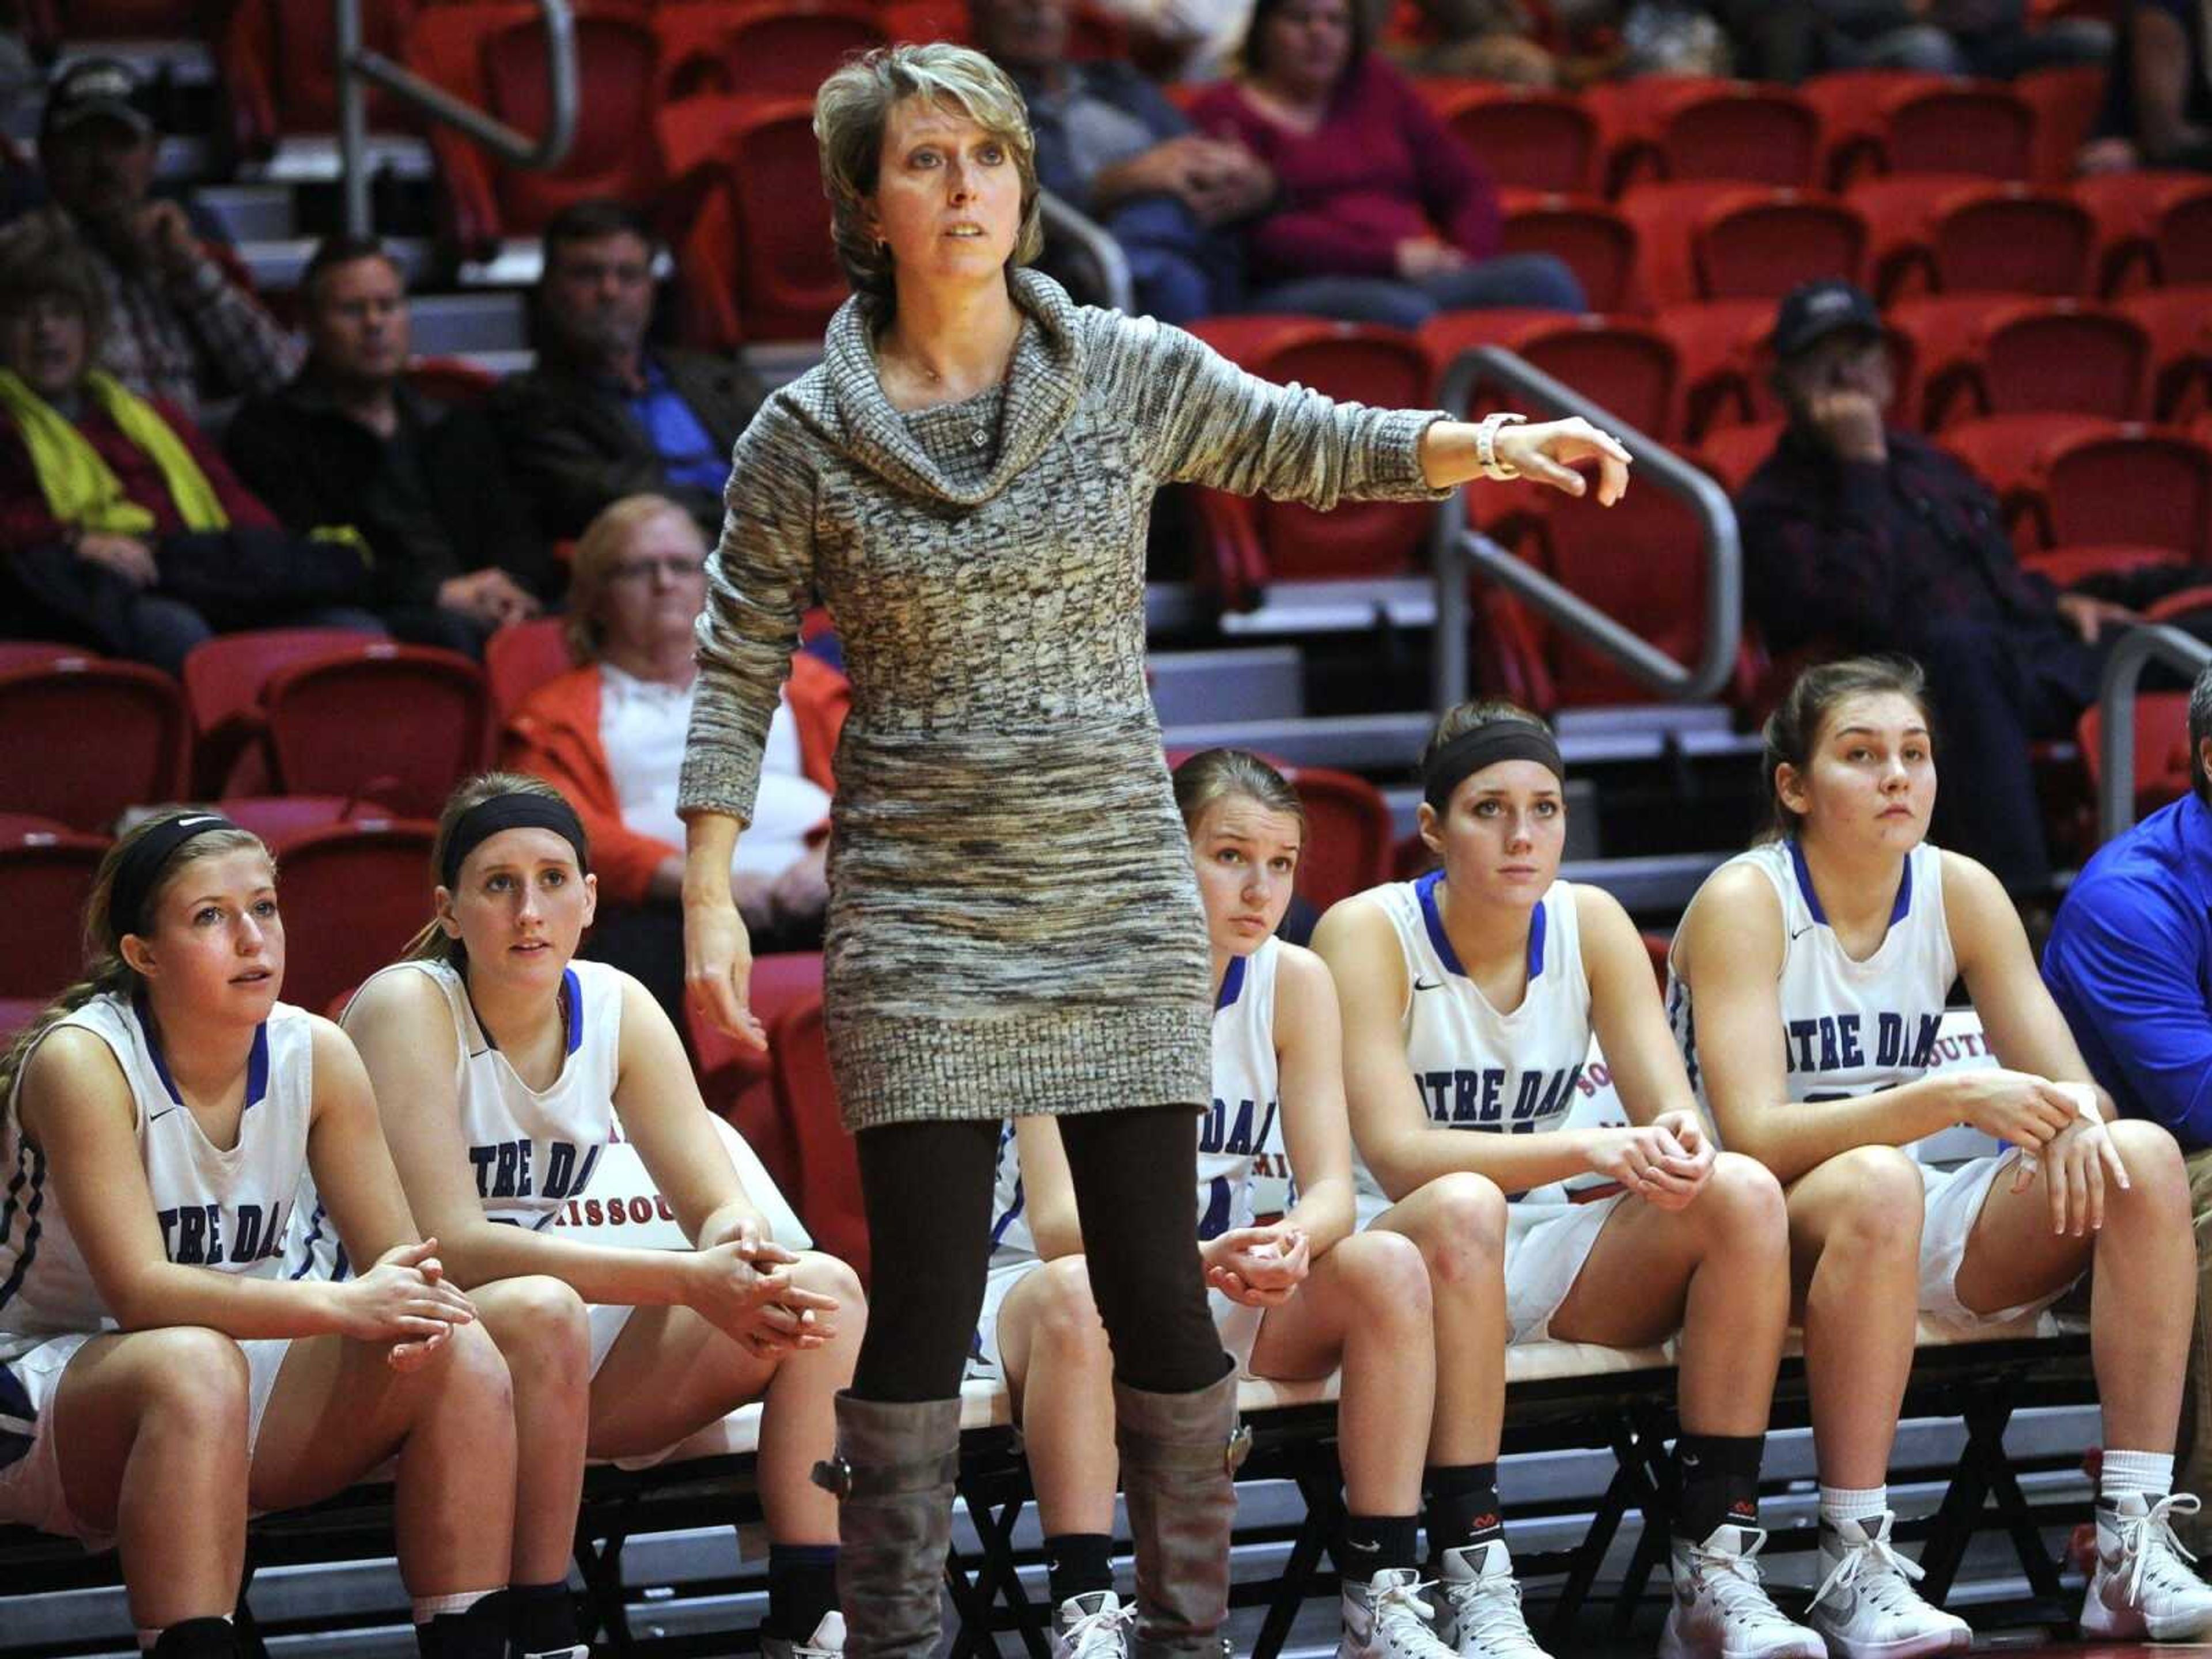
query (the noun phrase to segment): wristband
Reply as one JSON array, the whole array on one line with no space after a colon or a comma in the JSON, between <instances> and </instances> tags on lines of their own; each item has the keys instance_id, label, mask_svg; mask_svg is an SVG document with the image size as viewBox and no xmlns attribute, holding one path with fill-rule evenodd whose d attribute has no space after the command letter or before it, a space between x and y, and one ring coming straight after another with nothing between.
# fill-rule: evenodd
<instances>
[{"instance_id":1,"label":"wristband","mask_svg":"<svg viewBox=\"0 0 2212 1659\"><path fill-rule=\"evenodd\" d=\"M1508 424L1525 422L1526 416L1517 413L1500 411L1488 416L1475 427L1475 436L1478 465L1480 475L1492 481L1512 481L1522 476L1518 469L1498 460L1496 452L1496 436L1500 428Z\"/></svg>"}]
</instances>

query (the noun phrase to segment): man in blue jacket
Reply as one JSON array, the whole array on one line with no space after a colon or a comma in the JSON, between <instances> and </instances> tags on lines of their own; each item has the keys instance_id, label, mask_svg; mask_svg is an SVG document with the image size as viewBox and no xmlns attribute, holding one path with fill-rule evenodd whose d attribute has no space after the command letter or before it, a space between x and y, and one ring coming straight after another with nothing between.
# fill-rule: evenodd
<instances>
[{"instance_id":1,"label":"man in blue jacket","mask_svg":"<svg viewBox=\"0 0 2212 1659\"><path fill-rule=\"evenodd\" d=\"M2165 1124L2188 1157L2200 1268L2196 1331L2185 1419L2187 1455L2174 1489L2193 1490L2212 1474L2212 1335L2206 1316L2212 1301L2212 667L2196 680L2189 702L2191 793L2111 841L2087 863L2059 908L2044 959L2044 975L2094 1073L2124 1113ZM2185 1540L2200 1550L2212 1537L2212 1517L2199 1517Z\"/></svg>"}]
</instances>

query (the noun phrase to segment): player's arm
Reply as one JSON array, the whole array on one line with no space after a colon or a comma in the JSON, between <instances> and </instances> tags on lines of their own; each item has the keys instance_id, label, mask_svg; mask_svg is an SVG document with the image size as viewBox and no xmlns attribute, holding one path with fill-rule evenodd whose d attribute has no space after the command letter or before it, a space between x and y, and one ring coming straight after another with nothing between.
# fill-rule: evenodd
<instances>
[{"instance_id":1,"label":"player's arm","mask_svg":"<svg viewBox=\"0 0 2212 1659\"><path fill-rule=\"evenodd\" d=\"M1285 1145L1299 1196L1282 1223L1304 1234L1311 1258L1318 1259L1352 1231L1357 1218L1352 1174L1352 1146L1341 1060L1341 1026L1334 984L1325 964L1310 951L1285 943L1279 945L1273 1022Z\"/></svg>"},{"instance_id":2,"label":"player's arm","mask_svg":"<svg viewBox=\"0 0 2212 1659\"><path fill-rule=\"evenodd\" d=\"M1377 1182L1395 1202L1443 1175L1467 1170L1482 1174L1511 1194L1583 1173L1589 1168L1588 1136L1578 1131L1541 1135L1434 1133L1405 1054L1401 1025L1412 992L1396 933L1387 915L1370 900L1355 896L1331 908L1315 931L1312 947L1330 971L1340 1008L1345 1086L1353 1139Z\"/></svg>"},{"instance_id":3,"label":"player's arm","mask_svg":"<svg viewBox=\"0 0 2212 1659\"><path fill-rule=\"evenodd\" d=\"M1024 1212L1039 1259L1048 1261L1083 1252L1079 1212L1065 1147L1052 1116L1031 1113L1013 1120L1020 1173ZM1194 1171L1183 1172L1183 1178L1194 1182ZM1173 1178L1176 1172L1163 1172L1163 1179Z\"/></svg>"},{"instance_id":4,"label":"player's arm","mask_svg":"<svg viewBox=\"0 0 2212 1659\"><path fill-rule=\"evenodd\" d=\"M2002 1066L2057 1081L2094 1084L2092 1073L2039 972L2017 911L1994 875L1972 859L1947 850L1942 855L1944 908L1956 960L1989 1047ZM2098 1103L2106 1120L2118 1115L2109 1094L2097 1087Z\"/></svg>"},{"instance_id":5,"label":"player's arm","mask_svg":"<svg viewBox=\"0 0 2212 1659\"><path fill-rule=\"evenodd\" d=\"M339 1334L368 1335L358 1309L336 1285L234 1274L170 1261L164 1229L176 1221L156 1212L136 1137L136 1107L128 1082L108 1046L89 1032L64 1027L46 1036L25 1063L17 1103L24 1133L46 1158L48 1196L65 1219L95 1286L122 1330L175 1326L202 1326L241 1340Z\"/></svg>"},{"instance_id":6,"label":"player's arm","mask_svg":"<svg viewBox=\"0 0 2212 1659\"><path fill-rule=\"evenodd\" d=\"M464 1289L510 1277L544 1273L568 1282L587 1302L633 1305L667 1305L686 1301L680 1253L602 1246L492 1221L483 1211L461 1123L455 1079L459 1060L458 1036L446 998L428 975L410 972L381 975L367 986L345 1011L345 1028L366 1066L391 1156L416 1222L438 1243L446 1273Z\"/></svg>"}]
</instances>

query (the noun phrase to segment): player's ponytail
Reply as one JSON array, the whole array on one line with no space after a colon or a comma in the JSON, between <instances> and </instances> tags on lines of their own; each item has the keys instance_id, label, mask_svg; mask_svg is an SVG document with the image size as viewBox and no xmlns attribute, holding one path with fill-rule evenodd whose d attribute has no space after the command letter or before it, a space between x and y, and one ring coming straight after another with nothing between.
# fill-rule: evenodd
<instances>
[{"instance_id":1,"label":"player's ponytail","mask_svg":"<svg viewBox=\"0 0 2212 1659\"><path fill-rule=\"evenodd\" d=\"M463 818L476 807L502 796L527 795L550 799L568 810L568 803L558 789L543 779L517 772L493 771L466 780L452 793L441 811L431 853L430 872L433 889L447 885L446 872L450 850ZM447 933L434 915L404 947L401 960L444 962L459 967L467 957L463 941ZM579 866L586 866L586 848L579 846Z\"/></svg>"},{"instance_id":2,"label":"player's ponytail","mask_svg":"<svg viewBox=\"0 0 2212 1659\"><path fill-rule=\"evenodd\" d=\"M1934 724L1924 673L1916 661L1903 655L1876 655L1851 658L1814 665L1800 673L1764 726L1764 769L1769 793L1770 818L1753 844L1791 838L1798 832L1799 817L1784 801L1777 776L1785 764L1801 777L1811 765L1833 712L1848 699L1862 696L1897 695L1913 703L1930 726Z\"/></svg>"},{"instance_id":3,"label":"player's ponytail","mask_svg":"<svg viewBox=\"0 0 2212 1659\"><path fill-rule=\"evenodd\" d=\"M118 878L139 846L158 833L167 836L176 821L202 810L179 805L155 811L121 836L106 852L95 871L82 921L83 976L52 1000L0 1053L0 1114L11 1109L16 1082L31 1051L53 1026L99 996L134 989L139 977L120 951L123 933L118 927L114 902ZM228 824L192 834L158 862L139 908L150 913L185 867L199 860L251 847L269 856L265 845L250 831Z\"/></svg>"}]
</instances>

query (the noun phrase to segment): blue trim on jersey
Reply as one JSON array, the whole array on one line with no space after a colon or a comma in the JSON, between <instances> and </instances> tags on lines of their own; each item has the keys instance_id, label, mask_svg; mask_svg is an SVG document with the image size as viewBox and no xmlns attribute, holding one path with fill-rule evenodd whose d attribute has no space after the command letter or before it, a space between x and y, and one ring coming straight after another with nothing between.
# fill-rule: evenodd
<instances>
[{"instance_id":1,"label":"blue trim on jersey","mask_svg":"<svg viewBox=\"0 0 2212 1659\"><path fill-rule=\"evenodd\" d=\"M1007 1211L994 1221L991 1231L990 1247L994 1251L1000 1245L1006 1234L1025 1206L1025 1194L1022 1180L1018 1173L1012 1200ZM1008 1146L1014 1137L1015 1132L1012 1123L1008 1121L1002 1128L998 1156L1003 1159Z\"/></svg>"},{"instance_id":2,"label":"blue trim on jersey","mask_svg":"<svg viewBox=\"0 0 2212 1659\"><path fill-rule=\"evenodd\" d=\"M249 1109L266 1097L270 1066L268 1028L265 1022L257 1025L249 1056L243 1108ZM159 1042L155 1027L149 1017L142 993L134 993L131 1001L132 1012L138 1024L159 1079L173 1104L185 1105Z\"/></svg>"},{"instance_id":3,"label":"blue trim on jersey","mask_svg":"<svg viewBox=\"0 0 2212 1659\"><path fill-rule=\"evenodd\" d=\"M20 1143L16 1170L8 1186L6 1204L0 1207L0 1240L4 1240L12 1230L15 1212L20 1206L26 1223L15 1266L6 1282L0 1285L0 1307L4 1307L19 1291L34 1261L41 1231L40 1212L43 1206L46 1161L42 1152L27 1140ZM27 1200L21 1196L27 1183L30 1191ZM27 1173L24 1168L27 1158L31 1163Z\"/></svg>"},{"instance_id":4,"label":"blue trim on jersey","mask_svg":"<svg viewBox=\"0 0 2212 1659\"><path fill-rule=\"evenodd\" d=\"M319 1237L324 1219L327 1212L325 1206L319 1200L312 1215L308 1231L302 1244L303 1258L302 1265L289 1276L295 1282L307 1278L315 1267L313 1246Z\"/></svg>"},{"instance_id":5,"label":"blue trim on jersey","mask_svg":"<svg viewBox=\"0 0 2212 1659\"><path fill-rule=\"evenodd\" d=\"M1222 984L1217 996L1215 1009L1217 1012L1232 1006L1239 999L1246 976L1248 958L1241 956L1232 956L1227 963Z\"/></svg>"},{"instance_id":6,"label":"blue trim on jersey","mask_svg":"<svg viewBox=\"0 0 2212 1659\"><path fill-rule=\"evenodd\" d=\"M1429 939L1443 968L1450 973L1465 978L1466 974L1447 935L1435 897L1435 890L1443 878L1443 871L1437 870L1419 878L1413 884Z\"/></svg>"},{"instance_id":7,"label":"blue trim on jersey","mask_svg":"<svg viewBox=\"0 0 2212 1659\"><path fill-rule=\"evenodd\" d=\"M1438 869L1419 878L1413 883L1427 936L1444 969L1455 975L1468 977L1448 937L1435 896L1435 889L1443 881L1444 872ZM1532 980L1541 975L1547 925L1545 906L1540 899L1532 914L1528 951L1528 974Z\"/></svg>"},{"instance_id":8,"label":"blue trim on jersey","mask_svg":"<svg viewBox=\"0 0 2212 1659\"><path fill-rule=\"evenodd\" d=\"M1814 922L1821 926L1831 926L1818 896L1807 860L1796 839L1792 836L1786 841L1799 888ZM1899 889L1886 927L1893 927L1906 919L1910 913L1912 890L1912 864L1909 854L1903 869Z\"/></svg>"},{"instance_id":9,"label":"blue trim on jersey","mask_svg":"<svg viewBox=\"0 0 2212 1659\"><path fill-rule=\"evenodd\" d=\"M574 967L563 970L562 994L566 1006L566 1022L568 1038L565 1054L572 1056L580 1050L584 1040L583 1022L583 1008L580 982Z\"/></svg>"}]
</instances>

